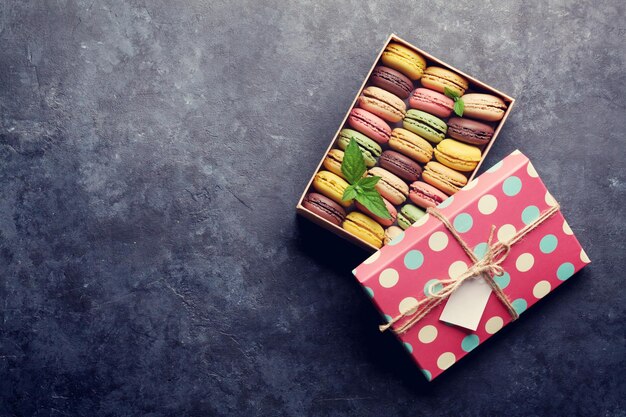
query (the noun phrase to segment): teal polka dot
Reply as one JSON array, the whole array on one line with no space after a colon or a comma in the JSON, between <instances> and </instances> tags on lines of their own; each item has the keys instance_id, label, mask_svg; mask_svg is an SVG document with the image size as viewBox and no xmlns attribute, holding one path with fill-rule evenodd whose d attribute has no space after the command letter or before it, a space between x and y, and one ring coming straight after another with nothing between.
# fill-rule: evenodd
<instances>
[{"instance_id":1,"label":"teal polka dot","mask_svg":"<svg viewBox=\"0 0 626 417\"><path fill-rule=\"evenodd\" d=\"M387 322L391 322L393 320L392 317L386 314L385 313L384 317Z\"/></svg>"},{"instance_id":2,"label":"teal polka dot","mask_svg":"<svg viewBox=\"0 0 626 417\"><path fill-rule=\"evenodd\" d=\"M514 309L518 314L522 314L527 308L527 303L525 299L521 298L515 300L511 303Z\"/></svg>"},{"instance_id":3,"label":"teal polka dot","mask_svg":"<svg viewBox=\"0 0 626 417\"><path fill-rule=\"evenodd\" d=\"M518 177L514 176L509 176L503 183L503 192L508 196L514 196L518 194L521 190L522 186L522 182Z\"/></svg>"},{"instance_id":4,"label":"teal polka dot","mask_svg":"<svg viewBox=\"0 0 626 417\"><path fill-rule=\"evenodd\" d=\"M485 242L481 243L480 243L474 247L473 252L475 256L479 259L482 259L485 255L488 249L488 244Z\"/></svg>"},{"instance_id":5,"label":"teal polka dot","mask_svg":"<svg viewBox=\"0 0 626 417\"><path fill-rule=\"evenodd\" d=\"M404 231L402 231L399 235L393 238L388 244L390 246L396 245L397 244L402 241L405 235Z\"/></svg>"},{"instance_id":6,"label":"teal polka dot","mask_svg":"<svg viewBox=\"0 0 626 417\"><path fill-rule=\"evenodd\" d=\"M465 352L469 352L475 348L479 345L479 338L478 336L474 334L469 334L471 335L468 335L462 340L461 347Z\"/></svg>"},{"instance_id":7,"label":"teal polka dot","mask_svg":"<svg viewBox=\"0 0 626 417\"><path fill-rule=\"evenodd\" d=\"M503 161L500 161L494 165L485 172L492 173L496 171L502 167L503 163Z\"/></svg>"},{"instance_id":8,"label":"teal polka dot","mask_svg":"<svg viewBox=\"0 0 626 417\"><path fill-rule=\"evenodd\" d=\"M369 287L365 287L365 290L368 295L372 298L374 297L374 291Z\"/></svg>"},{"instance_id":9,"label":"teal polka dot","mask_svg":"<svg viewBox=\"0 0 626 417\"><path fill-rule=\"evenodd\" d=\"M566 280L574 274L574 265L571 263L567 262L560 265L557 270L557 275L558 279L562 281Z\"/></svg>"},{"instance_id":10,"label":"teal polka dot","mask_svg":"<svg viewBox=\"0 0 626 417\"><path fill-rule=\"evenodd\" d=\"M449 197L438 205L437 207L440 208L445 208L447 207L453 202L454 198L455 197L451 196Z\"/></svg>"},{"instance_id":11,"label":"teal polka dot","mask_svg":"<svg viewBox=\"0 0 626 417\"><path fill-rule=\"evenodd\" d=\"M421 267L424 261L424 257L421 251L417 250L411 250L405 255L404 260L405 267L410 270L415 270Z\"/></svg>"},{"instance_id":12,"label":"teal polka dot","mask_svg":"<svg viewBox=\"0 0 626 417\"><path fill-rule=\"evenodd\" d=\"M527 206L523 211L521 217L523 222L527 225L536 220L540 216L540 212L538 208L535 206Z\"/></svg>"},{"instance_id":13,"label":"teal polka dot","mask_svg":"<svg viewBox=\"0 0 626 417\"><path fill-rule=\"evenodd\" d=\"M546 254L552 253L556 248L558 243L558 240L556 236L552 234L548 234L541 239L540 244L540 251Z\"/></svg>"},{"instance_id":14,"label":"teal polka dot","mask_svg":"<svg viewBox=\"0 0 626 417\"><path fill-rule=\"evenodd\" d=\"M432 284L433 286L433 290L435 294L443 289L442 285L439 281L438 279L431 279L425 284L424 289L424 294L428 297L432 296L433 294L429 292L429 289Z\"/></svg>"},{"instance_id":15,"label":"teal polka dot","mask_svg":"<svg viewBox=\"0 0 626 417\"><path fill-rule=\"evenodd\" d=\"M510 281L510 275L506 272L501 276L494 276L494 280L500 289L504 289L509 285Z\"/></svg>"},{"instance_id":16,"label":"teal polka dot","mask_svg":"<svg viewBox=\"0 0 626 417\"><path fill-rule=\"evenodd\" d=\"M413 349L412 345L406 342L404 342L404 346L406 350L410 353L414 352L413 351Z\"/></svg>"},{"instance_id":17,"label":"teal polka dot","mask_svg":"<svg viewBox=\"0 0 626 417\"><path fill-rule=\"evenodd\" d=\"M432 376L430 372L429 371L425 369L421 369L421 371L427 380L430 381L432 380Z\"/></svg>"},{"instance_id":18,"label":"teal polka dot","mask_svg":"<svg viewBox=\"0 0 626 417\"><path fill-rule=\"evenodd\" d=\"M473 220L470 214L466 213L461 213L455 217L453 224L455 229L460 233L464 233L468 231L472 228L473 224Z\"/></svg>"}]
</instances>

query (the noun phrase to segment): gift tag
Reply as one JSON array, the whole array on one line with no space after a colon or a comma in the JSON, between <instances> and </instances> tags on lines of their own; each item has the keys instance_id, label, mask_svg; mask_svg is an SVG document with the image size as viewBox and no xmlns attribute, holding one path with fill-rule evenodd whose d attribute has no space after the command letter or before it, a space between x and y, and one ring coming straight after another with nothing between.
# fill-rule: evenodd
<instances>
[{"instance_id":1,"label":"gift tag","mask_svg":"<svg viewBox=\"0 0 626 417\"><path fill-rule=\"evenodd\" d=\"M477 329L492 290L488 283L482 278L477 278L466 281L453 293L449 297L440 316L440 320L450 324L456 325L474 331Z\"/></svg>"}]
</instances>

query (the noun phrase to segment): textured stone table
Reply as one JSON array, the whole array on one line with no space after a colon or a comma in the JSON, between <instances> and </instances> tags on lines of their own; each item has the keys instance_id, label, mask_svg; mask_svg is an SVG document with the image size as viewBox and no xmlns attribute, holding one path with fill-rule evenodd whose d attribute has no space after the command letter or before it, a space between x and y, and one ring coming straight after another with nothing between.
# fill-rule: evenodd
<instances>
[{"instance_id":1,"label":"textured stone table","mask_svg":"<svg viewBox=\"0 0 626 417\"><path fill-rule=\"evenodd\" d=\"M626 416L625 268L626 142L626 14L624 1L537 1L382 2L186 1L0 1L0 416L128 415L357 416ZM487 162L487 167L519 146L535 163L594 263L432 384L427 384L392 337L377 332L378 316L349 272L366 254L295 215L294 205L381 46L391 31L519 99Z\"/></svg>"}]
</instances>

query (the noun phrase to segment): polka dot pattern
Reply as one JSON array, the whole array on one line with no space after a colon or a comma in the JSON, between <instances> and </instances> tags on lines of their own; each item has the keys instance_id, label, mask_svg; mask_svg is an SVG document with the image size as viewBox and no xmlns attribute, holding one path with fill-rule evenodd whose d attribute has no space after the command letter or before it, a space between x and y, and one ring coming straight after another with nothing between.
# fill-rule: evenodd
<instances>
[{"instance_id":1,"label":"polka dot pattern","mask_svg":"<svg viewBox=\"0 0 626 417\"><path fill-rule=\"evenodd\" d=\"M375 262L380 256L380 251L377 251L369 257L362 263L367 264L371 264Z\"/></svg>"},{"instance_id":2,"label":"polka dot pattern","mask_svg":"<svg viewBox=\"0 0 626 417\"><path fill-rule=\"evenodd\" d=\"M528 305L526 300L522 298L517 298L519 299L514 300L511 304L516 312L519 314L521 314L526 310Z\"/></svg>"},{"instance_id":3,"label":"polka dot pattern","mask_svg":"<svg viewBox=\"0 0 626 417\"><path fill-rule=\"evenodd\" d=\"M399 303L398 310L399 313L404 314L410 313L418 304L418 300L416 298L412 297L406 297Z\"/></svg>"},{"instance_id":4,"label":"polka dot pattern","mask_svg":"<svg viewBox=\"0 0 626 417\"><path fill-rule=\"evenodd\" d=\"M413 348L411 344L407 342L404 342L403 344L406 350L410 353L414 352L413 351Z\"/></svg>"},{"instance_id":5,"label":"polka dot pattern","mask_svg":"<svg viewBox=\"0 0 626 417\"><path fill-rule=\"evenodd\" d=\"M459 260L454 262L449 266L448 273L449 278L453 279L458 277L468 270L468 264L464 261Z\"/></svg>"},{"instance_id":6,"label":"polka dot pattern","mask_svg":"<svg viewBox=\"0 0 626 417\"><path fill-rule=\"evenodd\" d=\"M474 188L478 185L478 178L475 178L467 184L462 188L465 192Z\"/></svg>"},{"instance_id":7,"label":"polka dot pattern","mask_svg":"<svg viewBox=\"0 0 626 417\"><path fill-rule=\"evenodd\" d=\"M550 193L551 192L546 192L545 199L546 204L547 204L550 206L556 206L558 203Z\"/></svg>"},{"instance_id":8,"label":"polka dot pattern","mask_svg":"<svg viewBox=\"0 0 626 417\"><path fill-rule=\"evenodd\" d=\"M369 287L364 287L365 290L369 297L373 298L374 296L374 291Z\"/></svg>"},{"instance_id":9,"label":"polka dot pattern","mask_svg":"<svg viewBox=\"0 0 626 417\"><path fill-rule=\"evenodd\" d=\"M535 284L533 288L533 294L537 299L541 299L542 298L550 292L551 288L549 281L543 280Z\"/></svg>"},{"instance_id":10,"label":"polka dot pattern","mask_svg":"<svg viewBox=\"0 0 626 417\"><path fill-rule=\"evenodd\" d=\"M475 348L479 345L480 341L479 337L475 334L470 334L463 338L461 345L462 350L466 352L469 352Z\"/></svg>"},{"instance_id":11,"label":"polka dot pattern","mask_svg":"<svg viewBox=\"0 0 626 417\"><path fill-rule=\"evenodd\" d=\"M571 277L574 273L575 269L573 264L569 262L565 262L558 267L557 272L557 278L562 281L566 280Z\"/></svg>"},{"instance_id":12,"label":"polka dot pattern","mask_svg":"<svg viewBox=\"0 0 626 417\"><path fill-rule=\"evenodd\" d=\"M504 224L498 229L497 234L498 240L501 242L505 242L511 239L516 233L517 232L515 227L511 224Z\"/></svg>"},{"instance_id":13,"label":"polka dot pattern","mask_svg":"<svg viewBox=\"0 0 626 417\"><path fill-rule=\"evenodd\" d=\"M423 327L419 330L418 337L419 341L425 344L428 344L432 342L437 338L438 332L437 328L432 325L428 325Z\"/></svg>"},{"instance_id":14,"label":"polka dot pattern","mask_svg":"<svg viewBox=\"0 0 626 417\"><path fill-rule=\"evenodd\" d=\"M404 231L402 231L402 232L392 239L387 245L390 246L394 246L401 242L404 239L405 235Z\"/></svg>"},{"instance_id":15,"label":"polka dot pattern","mask_svg":"<svg viewBox=\"0 0 626 417\"><path fill-rule=\"evenodd\" d=\"M522 187L522 183L519 177L515 176L509 176L503 183L502 188L505 195L512 197L516 195L521 191Z\"/></svg>"},{"instance_id":16,"label":"polka dot pattern","mask_svg":"<svg viewBox=\"0 0 626 417\"><path fill-rule=\"evenodd\" d=\"M439 281L438 279L431 279L425 284L424 289L424 295L428 297L442 290L443 286L442 285Z\"/></svg>"},{"instance_id":17,"label":"polka dot pattern","mask_svg":"<svg viewBox=\"0 0 626 417\"><path fill-rule=\"evenodd\" d=\"M421 251L417 250L409 250L404 257L404 264L407 269L411 270L415 270L421 267L424 261L424 256Z\"/></svg>"},{"instance_id":18,"label":"polka dot pattern","mask_svg":"<svg viewBox=\"0 0 626 417\"><path fill-rule=\"evenodd\" d=\"M381 272L379 278L379 282L382 287L387 288L392 288L398 283L399 279L399 274L395 269L391 268L387 268Z\"/></svg>"},{"instance_id":19,"label":"polka dot pattern","mask_svg":"<svg viewBox=\"0 0 626 417\"><path fill-rule=\"evenodd\" d=\"M456 231L460 233L466 233L472 228L473 224L473 220L472 216L467 213L462 213L458 215L454 218L453 225Z\"/></svg>"},{"instance_id":20,"label":"polka dot pattern","mask_svg":"<svg viewBox=\"0 0 626 417\"><path fill-rule=\"evenodd\" d=\"M425 369L421 369L421 371L427 380L430 381L432 380L432 376L431 372Z\"/></svg>"},{"instance_id":21,"label":"polka dot pattern","mask_svg":"<svg viewBox=\"0 0 626 417\"><path fill-rule=\"evenodd\" d=\"M558 244L558 240L556 236L552 234L549 234L544 236L541 240L539 245L541 252L545 254L549 254L555 251L556 249Z\"/></svg>"},{"instance_id":22,"label":"polka dot pattern","mask_svg":"<svg viewBox=\"0 0 626 417\"><path fill-rule=\"evenodd\" d=\"M573 235L573 231L572 230L567 222L568 221L564 221L562 226L563 232L567 235Z\"/></svg>"},{"instance_id":23,"label":"polka dot pattern","mask_svg":"<svg viewBox=\"0 0 626 417\"><path fill-rule=\"evenodd\" d=\"M534 178L538 178L539 176L533 165L529 162L527 165L527 172L530 177Z\"/></svg>"},{"instance_id":24,"label":"polka dot pattern","mask_svg":"<svg viewBox=\"0 0 626 417\"><path fill-rule=\"evenodd\" d=\"M494 334L500 330L503 327L504 323L502 318L498 316L494 316L487 320L485 324L485 331L489 334Z\"/></svg>"},{"instance_id":25,"label":"polka dot pattern","mask_svg":"<svg viewBox=\"0 0 626 417\"><path fill-rule=\"evenodd\" d=\"M505 289L510 283L511 278L510 277L509 273L505 271L502 276L494 276L494 280L500 289Z\"/></svg>"},{"instance_id":26,"label":"polka dot pattern","mask_svg":"<svg viewBox=\"0 0 626 417\"><path fill-rule=\"evenodd\" d=\"M451 352L446 352L442 354L441 354L437 360L437 365L441 370L445 370L447 369L454 364L456 360L456 356Z\"/></svg>"},{"instance_id":27,"label":"polka dot pattern","mask_svg":"<svg viewBox=\"0 0 626 417\"><path fill-rule=\"evenodd\" d=\"M533 267L534 263L534 256L530 253L522 253L517 259L515 265L518 271L522 272L526 272L528 271Z\"/></svg>"},{"instance_id":28,"label":"polka dot pattern","mask_svg":"<svg viewBox=\"0 0 626 417\"><path fill-rule=\"evenodd\" d=\"M521 218L524 224L527 225L531 223L537 219L540 215L540 211L537 206L532 205L525 208L521 214Z\"/></svg>"},{"instance_id":29,"label":"polka dot pattern","mask_svg":"<svg viewBox=\"0 0 626 417\"><path fill-rule=\"evenodd\" d=\"M479 259L482 259L485 255L489 247L487 243L488 242L482 242L475 246L473 250L474 255Z\"/></svg>"},{"instance_id":30,"label":"polka dot pattern","mask_svg":"<svg viewBox=\"0 0 626 417\"><path fill-rule=\"evenodd\" d=\"M478 204L478 209L481 214L486 215L492 214L496 210L498 205L498 201L496 197L490 194L486 194L479 199Z\"/></svg>"},{"instance_id":31,"label":"polka dot pattern","mask_svg":"<svg viewBox=\"0 0 626 417\"><path fill-rule=\"evenodd\" d=\"M580 252L580 257L581 261L585 263L589 263L591 262L588 256L584 250L582 248Z\"/></svg>"},{"instance_id":32,"label":"polka dot pattern","mask_svg":"<svg viewBox=\"0 0 626 417\"><path fill-rule=\"evenodd\" d=\"M449 241L448 235L444 232L440 231L437 231L430 236L428 244L431 250L436 252L440 252L444 250L447 246Z\"/></svg>"}]
</instances>

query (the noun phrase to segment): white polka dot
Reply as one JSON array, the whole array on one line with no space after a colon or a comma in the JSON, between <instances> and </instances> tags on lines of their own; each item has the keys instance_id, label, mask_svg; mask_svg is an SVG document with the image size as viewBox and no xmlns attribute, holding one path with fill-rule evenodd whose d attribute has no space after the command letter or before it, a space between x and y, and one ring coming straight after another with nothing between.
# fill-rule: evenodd
<instances>
[{"instance_id":1,"label":"white polka dot","mask_svg":"<svg viewBox=\"0 0 626 417\"><path fill-rule=\"evenodd\" d=\"M562 227L565 234L569 235L573 235L573 231L572 230L567 222L568 221L564 221L563 226L564 227Z\"/></svg>"},{"instance_id":2,"label":"white polka dot","mask_svg":"<svg viewBox=\"0 0 626 417\"><path fill-rule=\"evenodd\" d=\"M423 225L428 221L429 217L429 213L427 213L427 214L423 216L414 223L413 222L412 227L418 227Z\"/></svg>"},{"instance_id":3,"label":"white polka dot","mask_svg":"<svg viewBox=\"0 0 626 417\"><path fill-rule=\"evenodd\" d=\"M510 224L505 224L498 229L497 236L499 241L502 242L508 241L510 239L516 234L516 230L514 226Z\"/></svg>"},{"instance_id":4,"label":"white polka dot","mask_svg":"<svg viewBox=\"0 0 626 417\"><path fill-rule=\"evenodd\" d=\"M478 209L481 214L487 215L491 214L496 210L498 203L496 197L490 194L486 194L479 199L478 204Z\"/></svg>"},{"instance_id":5,"label":"white polka dot","mask_svg":"<svg viewBox=\"0 0 626 417\"><path fill-rule=\"evenodd\" d=\"M443 231L439 231L432 234L429 239L429 245L430 249L436 252L440 252L446 248L448 244L448 236Z\"/></svg>"},{"instance_id":6,"label":"white polka dot","mask_svg":"<svg viewBox=\"0 0 626 417\"><path fill-rule=\"evenodd\" d=\"M431 325L427 325L420 329L420 330L418 334L418 339L423 343L427 344L433 342L436 338L438 334L437 328L435 326Z\"/></svg>"},{"instance_id":7,"label":"white polka dot","mask_svg":"<svg viewBox=\"0 0 626 417\"><path fill-rule=\"evenodd\" d=\"M538 299L542 298L550 292L551 288L551 286L549 282L545 280L543 280L537 283L533 288L533 295Z\"/></svg>"},{"instance_id":8,"label":"white polka dot","mask_svg":"<svg viewBox=\"0 0 626 417\"><path fill-rule=\"evenodd\" d=\"M492 317L486 322L485 327L485 331L490 334L494 334L500 330L503 326L504 323L502 318L498 316L493 316L495 317Z\"/></svg>"},{"instance_id":9,"label":"white polka dot","mask_svg":"<svg viewBox=\"0 0 626 417\"><path fill-rule=\"evenodd\" d=\"M478 178L476 178L474 179L462 188L464 190L470 190L474 188L478 183Z\"/></svg>"},{"instance_id":10,"label":"white polka dot","mask_svg":"<svg viewBox=\"0 0 626 417\"><path fill-rule=\"evenodd\" d=\"M534 258L532 254L528 253L523 253L517 258L516 263L516 268L521 272L525 272L529 270L533 267L534 263Z\"/></svg>"},{"instance_id":11,"label":"white polka dot","mask_svg":"<svg viewBox=\"0 0 626 417\"><path fill-rule=\"evenodd\" d=\"M380 251L377 251L369 257L362 263L366 264L370 264L376 261L380 256Z\"/></svg>"},{"instance_id":12,"label":"white polka dot","mask_svg":"<svg viewBox=\"0 0 626 417\"><path fill-rule=\"evenodd\" d=\"M537 172L531 162L528 162L527 168L527 172L530 177L536 178L539 176Z\"/></svg>"},{"instance_id":13,"label":"white polka dot","mask_svg":"<svg viewBox=\"0 0 626 417\"><path fill-rule=\"evenodd\" d=\"M402 314L411 313L411 310L415 308L416 307L418 303L417 299L416 299L412 297L405 297L399 304L399 312Z\"/></svg>"},{"instance_id":14,"label":"white polka dot","mask_svg":"<svg viewBox=\"0 0 626 417\"><path fill-rule=\"evenodd\" d=\"M557 205L558 203L550 193L551 192L546 192L545 199L546 204L547 204L552 207Z\"/></svg>"},{"instance_id":15,"label":"white polka dot","mask_svg":"<svg viewBox=\"0 0 626 417\"><path fill-rule=\"evenodd\" d=\"M445 370L447 369L454 364L456 359L455 355L451 352L446 352L442 354L441 354L437 360L437 365L441 370Z\"/></svg>"},{"instance_id":16,"label":"white polka dot","mask_svg":"<svg viewBox=\"0 0 626 417\"><path fill-rule=\"evenodd\" d=\"M520 153L522 152L517 149L515 150L510 154L513 155L517 155L522 154Z\"/></svg>"},{"instance_id":17,"label":"white polka dot","mask_svg":"<svg viewBox=\"0 0 626 417\"><path fill-rule=\"evenodd\" d=\"M580 257L581 261L582 261L586 263L590 263L591 262L588 256L584 250L582 249L581 248Z\"/></svg>"},{"instance_id":18,"label":"white polka dot","mask_svg":"<svg viewBox=\"0 0 626 417\"><path fill-rule=\"evenodd\" d=\"M452 279L456 278L462 274L467 271L468 267L466 263L463 261L458 260L452 263L449 268L448 273L450 278Z\"/></svg>"},{"instance_id":19,"label":"white polka dot","mask_svg":"<svg viewBox=\"0 0 626 417\"><path fill-rule=\"evenodd\" d=\"M390 288L396 285L399 279L399 274L395 269L391 268L387 268L381 272L379 278L379 282L382 287L386 288Z\"/></svg>"}]
</instances>

